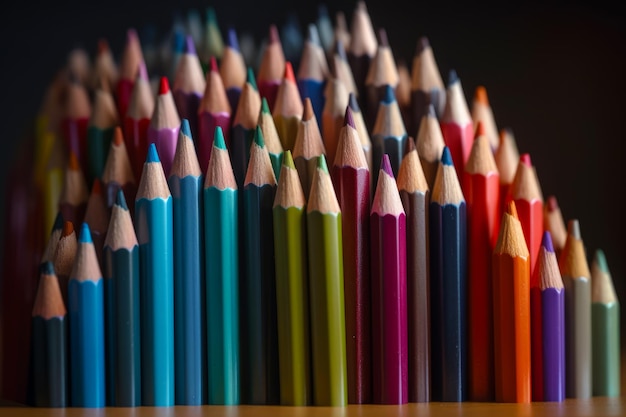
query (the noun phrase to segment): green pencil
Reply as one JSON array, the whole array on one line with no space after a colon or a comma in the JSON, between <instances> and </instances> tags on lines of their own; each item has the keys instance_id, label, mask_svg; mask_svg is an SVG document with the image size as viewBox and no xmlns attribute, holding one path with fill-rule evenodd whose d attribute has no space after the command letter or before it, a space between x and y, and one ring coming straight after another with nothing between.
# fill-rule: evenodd
<instances>
[{"instance_id":1,"label":"green pencil","mask_svg":"<svg viewBox=\"0 0 626 417\"><path fill-rule=\"evenodd\" d=\"M279 180L281 170L283 154L283 149L281 141L268 104L267 99L263 96L262 101L261 111L259 115L258 124L262 131L265 142L265 146L268 151L276 179Z\"/></svg>"},{"instance_id":2,"label":"green pencil","mask_svg":"<svg viewBox=\"0 0 626 417\"><path fill-rule=\"evenodd\" d=\"M275 257L278 330L278 338L280 393L281 405L307 406L311 401L311 387L309 319L306 244L306 223L305 208L306 202L290 150L286 150L273 208L274 232L274 245L275 253L280 255Z\"/></svg>"},{"instance_id":3,"label":"green pencil","mask_svg":"<svg viewBox=\"0 0 626 417\"><path fill-rule=\"evenodd\" d=\"M113 95L105 86L100 86L95 92L93 101L94 105L93 109L87 130L87 148L88 168L87 175L88 185L91 185L94 179L101 178L107 158L115 127L120 123L118 114Z\"/></svg>"}]
</instances>

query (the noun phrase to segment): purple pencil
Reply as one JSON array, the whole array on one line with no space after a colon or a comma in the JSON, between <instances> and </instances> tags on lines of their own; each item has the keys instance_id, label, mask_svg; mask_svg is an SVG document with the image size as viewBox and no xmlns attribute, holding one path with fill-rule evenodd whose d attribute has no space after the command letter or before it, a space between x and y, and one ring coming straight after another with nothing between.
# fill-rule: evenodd
<instances>
[{"instance_id":1,"label":"purple pencil","mask_svg":"<svg viewBox=\"0 0 626 417\"><path fill-rule=\"evenodd\" d=\"M408 402L408 354L406 264L406 217L388 156L384 153L370 216L371 226L371 254L372 338L373 402L381 404L402 404Z\"/></svg>"},{"instance_id":2,"label":"purple pencil","mask_svg":"<svg viewBox=\"0 0 626 417\"><path fill-rule=\"evenodd\" d=\"M539 276L541 294L543 363L543 401L555 401L560 402L565 399L565 334L564 327L565 310L564 287L549 231L545 231L543 237L537 265Z\"/></svg>"},{"instance_id":3,"label":"purple pencil","mask_svg":"<svg viewBox=\"0 0 626 417\"><path fill-rule=\"evenodd\" d=\"M193 37L188 35L186 39L185 50L178 60L172 91L177 110L181 119L186 119L189 121L192 137L198 137L198 111L205 89L205 79L204 74L200 60L196 52Z\"/></svg>"},{"instance_id":4,"label":"purple pencil","mask_svg":"<svg viewBox=\"0 0 626 417\"><path fill-rule=\"evenodd\" d=\"M178 134L181 122L169 85L167 77L163 76L160 80L159 90L150 124L147 131L148 147L151 143L155 144L166 177L168 177L169 173L174 157L178 138Z\"/></svg>"}]
</instances>

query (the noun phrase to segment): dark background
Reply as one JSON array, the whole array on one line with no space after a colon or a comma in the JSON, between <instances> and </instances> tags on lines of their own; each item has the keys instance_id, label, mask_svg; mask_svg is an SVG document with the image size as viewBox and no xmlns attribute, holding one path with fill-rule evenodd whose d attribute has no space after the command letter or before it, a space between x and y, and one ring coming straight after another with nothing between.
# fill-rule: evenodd
<instances>
[{"instance_id":1,"label":"dark background","mask_svg":"<svg viewBox=\"0 0 626 417\"><path fill-rule=\"evenodd\" d=\"M428 35L444 80L449 70L455 68L469 100L478 84L486 86L498 126L513 128L520 152L530 152L545 196L556 194L566 220L578 217L589 256L598 248L604 249L619 297L626 300L624 241L626 223L623 205L626 177L623 172L626 119L626 19L622 8L601 2L563 6L544 2L540 5L529 2L497 8L487 5L455 5L449 2L402 2L370 0L367 4L375 27L385 27L396 58L411 62L417 39L420 35ZM98 39L105 37L119 60L127 28L141 29L146 23L155 24L164 35L171 24L174 13L196 8L202 15L209 4L215 8L222 30L232 23L239 32L249 31L259 38L265 35L270 23L283 24L288 13L294 11L304 29L317 13L317 3L288 1L257 2L227 1L176 1L164 5L146 1L94 3L71 1L45 3L12 2L4 6L0 17L1 73L0 101L1 141L0 161L3 196L5 172L16 145L33 120L45 89L55 72L64 64L70 49L76 46L84 47L94 56ZM332 17L337 10L345 11L349 23L356 1L335 1L326 3Z\"/></svg>"}]
</instances>

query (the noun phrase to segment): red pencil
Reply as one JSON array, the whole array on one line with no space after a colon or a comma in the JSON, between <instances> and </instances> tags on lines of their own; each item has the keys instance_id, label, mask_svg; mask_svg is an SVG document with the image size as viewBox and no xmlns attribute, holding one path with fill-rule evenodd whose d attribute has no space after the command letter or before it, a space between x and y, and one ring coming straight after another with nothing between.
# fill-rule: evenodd
<instances>
[{"instance_id":1,"label":"red pencil","mask_svg":"<svg viewBox=\"0 0 626 417\"><path fill-rule=\"evenodd\" d=\"M269 29L269 33L268 42L265 47L258 71L257 80L258 90L261 96L266 98L273 114L279 87L282 81L285 68L285 58L277 26L272 24Z\"/></svg>"},{"instance_id":2,"label":"red pencil","mask_svg":"<svg viewBox=\"0 0 626 417\"><path fill-rule=\"evenodd\" d=\"M181 121L177 111L167 77L161 77L153 114L147 131L148 145L154 143L162 165L165 175L169 177L169 172L174 158Z\"/></svg>"},{"instance_id":3,"label":"red pencil","mask_svg":"<svg viewBox=\"0 0 626 417\"><path fill-rule=\"evenodd\" d=\"M499 212L499 176L489 141L485 133L483 125L480 121L477 125L475 140L465 168L463 192L466 199L468 224L468 286L469 300L468 333L469 349L468 353L469 375L469 399L473 401L492 401L494 394L493 350L492 271L492 255L498 232L497 228Z\"/></svg>"}]
</instances>

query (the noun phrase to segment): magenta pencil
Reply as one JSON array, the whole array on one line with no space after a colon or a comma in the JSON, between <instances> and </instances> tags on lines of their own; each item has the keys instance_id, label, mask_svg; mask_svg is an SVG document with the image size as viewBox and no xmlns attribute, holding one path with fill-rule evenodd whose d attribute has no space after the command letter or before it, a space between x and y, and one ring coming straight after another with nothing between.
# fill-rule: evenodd
<instances>
[{"instance_id":1,"label":"magenta pencil","mask_svg":"<svg viewBox=\"0 0 626 417\"><path fill-rule=\"evenodd\" d=\"M370 216L371 226L371 266L372 293L373 395L373 402L383 404L402 404L408 402L408 363L406 253L406 217L391 167L388 155L384 153Z\"/></svg>"},{"instance_id":2,"label":"magenta pencil","mask_svg":"<svg viewBox=\"0 0 626 417\"><path fill-rule=\"evenodd\" d=\"M161 77L160 81L159 90L150 124L147 131L148 145L154 143L158 154L160 158L165 175L168 177L175 153L178 139L178 134L181 122L169 85L167 77Z\"/></svg>"},{"instance_id":3,"label":"magenta pencil","mask_svg":"<svg viewBox=\"0 0 626 417\"><path fill-rule=\"evenodd\" d=\"M172 91L176 107L181 119L186 119L189 121L192 137L197 137L198 133L198 112L205 88L205 79L201 63L196 51L194 41L191 35L186 36L185 50L178 60Z\"/></svg>"}]
</instances>

